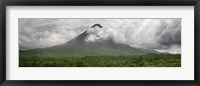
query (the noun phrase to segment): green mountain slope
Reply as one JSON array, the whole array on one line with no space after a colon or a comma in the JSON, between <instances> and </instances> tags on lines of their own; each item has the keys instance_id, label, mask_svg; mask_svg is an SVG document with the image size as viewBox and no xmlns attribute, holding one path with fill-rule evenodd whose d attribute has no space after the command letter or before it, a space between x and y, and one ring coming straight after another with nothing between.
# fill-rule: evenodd
<instances>
[{"instance_id":1,"label":"green mountain slope","mask_svg":"<svg viewBox=\"0 0 200 86\"><path fill-rule=\"evenodd\" d=\"M155 53L157 52L153 51L141 49L134 48L126 44L122 44L116 43L111 39L113 38L103 39L105 40L100 40L97 42L89 42L84 40L91 34L86 33L88 32L86 31L81 34L73 39L61 45L59 45L47 48L40 49L36 49L25 51L20 51L23 52L31 52L36 53L34 52L46 54L63 55L68 57L85 56L128 56L139 55L143 55L149 53Z\"/></svg>"},{"instance_id":2,"label":"green mountain slope","mask_svg":"<svg viewBox=\"0 0 200 86\"><path fill-rule=\"evenodd\" d=\"M111 38L109 38L105 40L101 40L97 42L88 42L84 40L90 35L86 31L84 32L75 38L64 44L51 47L42 49L38 49L36 50L42 52L61 53L61 52L71 57L72 56L123 56L138 55L142 55L147 53L146 51L134 48L128 45L124 44L115 43Z\"/></svg>"}]
</instances>

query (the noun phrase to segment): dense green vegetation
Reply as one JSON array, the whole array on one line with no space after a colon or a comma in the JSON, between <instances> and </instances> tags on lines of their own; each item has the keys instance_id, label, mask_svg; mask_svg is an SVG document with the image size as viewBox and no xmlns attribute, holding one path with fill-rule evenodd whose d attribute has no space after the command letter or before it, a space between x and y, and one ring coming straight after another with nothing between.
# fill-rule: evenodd
<instances>
[{"instance_id":1,"label":"dense green vegetation","mask_svg":"<svg viewBox=\"0 0 200 86\"><path fill-rule=\"evenodd\" d=\"M50 52L52 53L46 52L47 53L43 52L20 51L19 56L19 66L22 67L180 67L181 65L181 55L179 54L148 54L144 55L126 56L80 56L82 55L73 56L65 55L67 54L60 52L61 53Z\"/></svg>"}]
</instances>

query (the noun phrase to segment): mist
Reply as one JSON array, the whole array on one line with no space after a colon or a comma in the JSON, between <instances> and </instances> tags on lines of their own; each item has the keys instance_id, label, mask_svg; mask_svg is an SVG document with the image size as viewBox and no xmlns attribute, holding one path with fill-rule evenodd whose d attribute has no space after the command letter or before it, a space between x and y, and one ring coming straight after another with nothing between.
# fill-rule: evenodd
<instances>
[{"instance_id":1,"label":"mist","mask_svg":"<svg viewBox=\"0 0 200 86\"><path fill-rule=\"evenodd\" d=\"M42 48L49 47L65 43L74 38L83 32L87 30L87 32L91 34L87 39L87 41L94 42L98 40L104 40L108 38L113 38L113 40L117 43L127 44L133 47L139 48L150 49L156 50L160 52L177 53L181 53L181 19L177 18L169 19L60 19L54 18L56 19L44 18L19 18L19 48L22 49L29 49ZM90 27L97 23L100 24L104 27L102 28L92 28Z\"/></svg>"}]
</instances>

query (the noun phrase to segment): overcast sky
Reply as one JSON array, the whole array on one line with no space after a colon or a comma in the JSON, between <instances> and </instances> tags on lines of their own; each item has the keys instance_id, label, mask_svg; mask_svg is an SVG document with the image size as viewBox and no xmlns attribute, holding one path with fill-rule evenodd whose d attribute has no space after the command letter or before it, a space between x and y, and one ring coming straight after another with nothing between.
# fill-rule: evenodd
<instances>
[{"instance_id":1,"label":"overcast sky","mask_svg":"<svg viewBox=\"0 0 200 86\"><path fill-rule=\"evenodd\" d=\"M103 28L101 32L100 37L103 37L112 36L115 42L118 43L122 43L127 44L133 47L139 48L152 49L162 52L177 53L181 53L181 19L62 19L52 18L54 19L46 18L19 18L19 48L22 49L28 49L41 48L50 47L56 45L62 44L72 39L80 34L85 31L88 30L90 31L92 26L96 23L100 24L104 27Z\"/></svg>"}]
</instances>

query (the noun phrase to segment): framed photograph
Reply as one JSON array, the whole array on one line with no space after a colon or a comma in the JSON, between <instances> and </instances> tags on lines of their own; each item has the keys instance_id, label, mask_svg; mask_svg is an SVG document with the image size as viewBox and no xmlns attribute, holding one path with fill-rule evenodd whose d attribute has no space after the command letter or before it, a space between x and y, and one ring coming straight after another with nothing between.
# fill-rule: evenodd
<instances>
[{"instance_id":1,"label":"framed photograph","mask_svg":"<svg viewBox=\"0 0 200 86\"><path fill-rule=\"evenodd\" d=\"M5 0L0 2L0 11L1 15L0 30L1 34L0 43L1 44L0 61L1 85L4 86L50 86L98 86L103 85L108 86L110 85L123 86L199 86L200 84L200 79L199 36L200 32L199 23L200 18L199 15L200 2L197 0L141 0L108 0L104 1L96 0Z\"/></svg>"}]
</instances>

